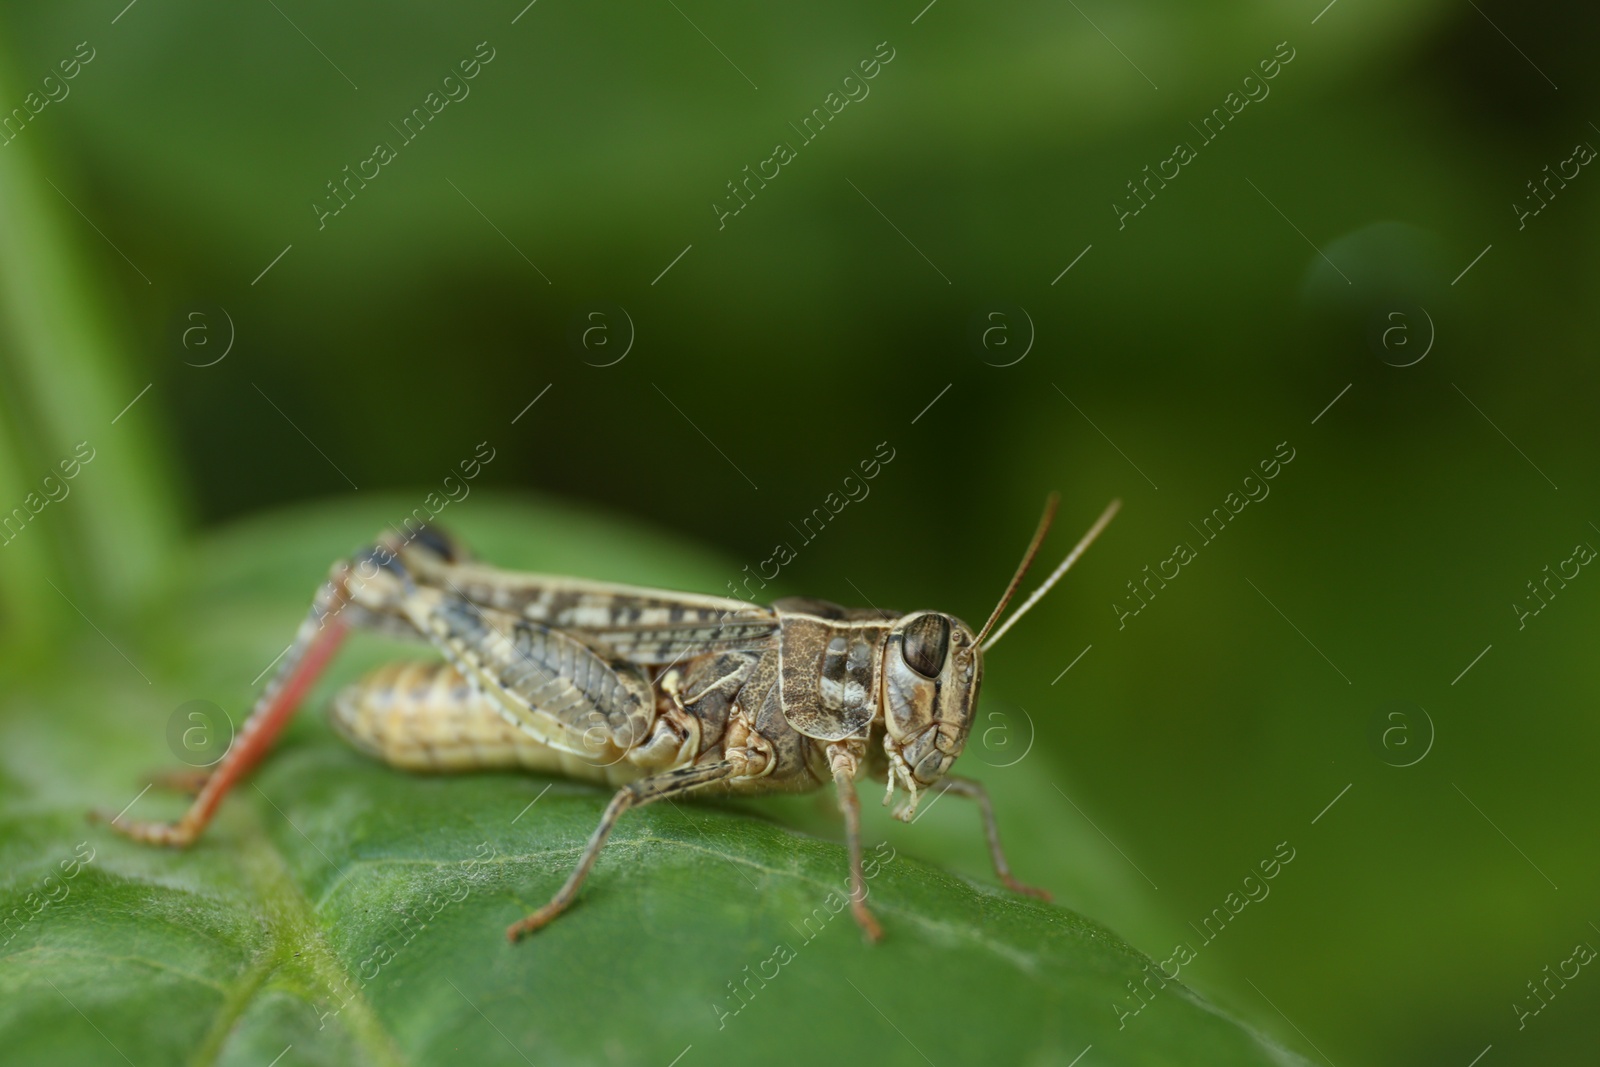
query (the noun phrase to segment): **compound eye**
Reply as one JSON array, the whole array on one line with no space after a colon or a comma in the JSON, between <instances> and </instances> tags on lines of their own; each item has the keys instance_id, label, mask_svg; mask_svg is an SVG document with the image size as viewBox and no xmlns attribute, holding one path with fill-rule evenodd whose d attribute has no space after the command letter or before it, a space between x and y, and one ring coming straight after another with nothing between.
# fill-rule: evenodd
<instances>
[{"instance_id":1,"label":"compound eye","mask_svg":"<svg viewBox=\"0 0 1600 1067\"><path fill-rule=\"evenodd\" d=\"M945 618L936 614L924 614L909 624L903 630L902 655L907 665L924 677L931 679L938 676L946 659L950 635L950 626Z\"/></svg>"}]
</instances>

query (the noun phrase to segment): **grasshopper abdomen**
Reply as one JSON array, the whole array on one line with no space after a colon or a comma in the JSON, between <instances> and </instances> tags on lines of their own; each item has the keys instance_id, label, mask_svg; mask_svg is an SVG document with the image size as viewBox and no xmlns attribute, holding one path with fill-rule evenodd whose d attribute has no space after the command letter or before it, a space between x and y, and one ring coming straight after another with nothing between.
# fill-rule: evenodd
<instances>
[{"instance_id":1,"label":"grasshopper abdomen","mask_svg":"<svg viewBox=\"0 0 1600 1067\"><path fill-rule=\"evenodd\" d=\"M477 693L454 667L444 662L397 662L382 666L340 692L329 708L329 721L340 736L359 751L394 767L415 772L454 773L476 770L524 769L616 787L642 776L646 771L623 758L624 752L601 741L593 759L564 752L545 744L507 721L490 702Z\"/></svg>"}]
</instances>

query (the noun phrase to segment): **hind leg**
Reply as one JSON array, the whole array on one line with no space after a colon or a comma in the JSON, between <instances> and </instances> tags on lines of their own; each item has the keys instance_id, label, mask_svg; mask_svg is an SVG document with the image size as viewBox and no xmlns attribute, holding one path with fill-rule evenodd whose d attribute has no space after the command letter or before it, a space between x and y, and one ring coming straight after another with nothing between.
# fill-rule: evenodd
<instances>
[{"instance_id":1,"label":"hind leg","mask_svg":"<svg viewBox=\"0 0 1600 1067\"><path fill-rule=\"evenodd\" d=\"M181 847L191 844L206 828L226 794L262 759L351 629L362 625L393 629L397 620L394 605L410 581L396 560L397 545L382 544L334 566L327 581L320 588L279 668L268 683L227 753L208 777L188 810L175 823L130 820L100 812L91 812L91 819L108 822L116 831L140 842Z\"/></svg>"}]
</instances>

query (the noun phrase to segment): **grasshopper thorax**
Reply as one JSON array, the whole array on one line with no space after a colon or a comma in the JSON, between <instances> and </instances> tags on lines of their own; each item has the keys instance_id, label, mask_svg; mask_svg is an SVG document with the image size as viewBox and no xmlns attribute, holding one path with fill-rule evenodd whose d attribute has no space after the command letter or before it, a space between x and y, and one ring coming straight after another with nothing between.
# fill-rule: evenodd
<instances>
[{"instance_id":1,"label":"grasshopper thorax","mask_svg":"<svg viewBox=\"0 0 1600 1067\"><path fill-rule=\"evenodd\" d=\"M907 802L895 815L908 821L916 807L919 791L939 781L962 751L969 734L982 677L982 653L972 630L956 616L925 610L900 617L888 633L883 663L884 750L889 764L889 791L899 784L910 794Z\"/></svg>"}]
</instances>

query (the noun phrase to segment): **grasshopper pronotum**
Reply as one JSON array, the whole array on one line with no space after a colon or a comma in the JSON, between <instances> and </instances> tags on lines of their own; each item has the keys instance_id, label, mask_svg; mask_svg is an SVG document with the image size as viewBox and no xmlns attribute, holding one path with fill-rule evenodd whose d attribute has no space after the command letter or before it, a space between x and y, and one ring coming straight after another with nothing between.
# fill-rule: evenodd
<instances>
[{"instance_id":1,"label":"grasshopper pronotum","mask_svg":"<svg viewBox=\"0 0 1600 1067\"><path fill-rule=\"evenodd\" d=\"M1013 878L1002 850L991 803L979 782L945 774L965 744L974 716L984 653L1053 586L1112 518L1120 503L1113 502L1057 568L1003 625L995 627L1049 530L1058 500L1053 494L1025 555L995 609L979 632L950 614L849 609L811 598L787 598L767 607L732 599L501 570L477 563L435 527L415 527L335 564L293 642L235 740L184 815L175 824L110 819L112 827L138 841L186 847L204 830L227 791L263 757L349 629L370 628L426 640L442 653L444 662L392 664L341 692L330 711L334 726L353 746L396 767L427 772L522 767L618 787L573 872L548 904L507 929L513 941L546 925L571 903L623 811L695 790L740 794L811 791L833 781L846 824L854 917L873 941L882 930L866 906L856 780L863 771L887 782L886 806L898 784L909 796L894 814L909 821L922 791L938 783L978 803L997 875L1012 890L1047 898Z\"/></svg>"}]
</instances>

